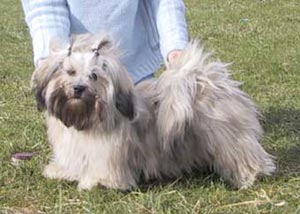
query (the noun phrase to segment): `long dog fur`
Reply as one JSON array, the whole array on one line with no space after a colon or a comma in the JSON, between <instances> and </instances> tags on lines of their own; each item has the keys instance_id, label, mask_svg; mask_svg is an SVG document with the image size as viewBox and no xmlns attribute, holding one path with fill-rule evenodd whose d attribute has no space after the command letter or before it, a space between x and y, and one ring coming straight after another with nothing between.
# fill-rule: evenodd
<instances>
[{"instance_id":1,"label":"long dog fur","mask_svg":"<svg viewBox=\"0 0 300 214\"><path fill-rule=\"evenodd\" d=\"M271 174L275 169L273 157L266 152L260 144L263 132L258 120L259 113L255 105L248 95L239 89L240 83L231 79L228 70L228 64L212 61L210 55L195 41L190 43L177 62L160 75L158 79L143 82L134 87L127 72L120 62L115 43L106 36L80 35L73 40L71 47L59 51L53 50L51 54L33 74L33 87L41 110L46 109L49 141L53 151L53 157L44 170L44 177L73 180L77 180L79 189L89 189L97 184L112 188L126 190L136 186L142 175L147 179L169 177L177 177L194 169L208 168L214 171L235 188L246 188L252 185L257 176ZM73 85L79 83L87 86L87 92L79 99L74 98ZM91 72L98 77L92 81Z\"/></svg>"}]
</instances>

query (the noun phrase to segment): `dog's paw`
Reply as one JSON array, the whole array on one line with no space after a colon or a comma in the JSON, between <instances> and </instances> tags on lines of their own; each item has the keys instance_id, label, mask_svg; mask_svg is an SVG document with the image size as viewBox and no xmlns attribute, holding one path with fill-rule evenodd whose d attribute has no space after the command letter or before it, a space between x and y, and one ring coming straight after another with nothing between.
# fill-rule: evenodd
<instances>
[{"instance_id":1,"label":"dog's paw","mask_svg":"<svg viewBox=\"0 0 300 214\"><path fill-rule=\"evenodd\" d=\"M57 165L56 163L52 162L45 167L43 172L43 176L49 179L65 179L71 181L75 180L76 179L71 177L73 176L70 176Z\"/></svg>"},{"instance_id":2,"label":"dog's paw","mask_svg":"<svg viewBox=\"0 0 300 214\"><path fill-rule=\"evenodd\" d=\"M253 181L253 183L249 182L250 183L246 183L237 185L233 185L233 188L237 190L246 190L252 187L253 187L254 183Z\"/></svg>"},{"instance_id":3,"label":"dog's paw","mask_svg":"<svg viewBox=\"0 0 300 214\"><path fill-rule=\"evenodd\" d=\"M236 175L235 179L233 179L235 180L230 182L232 186L236 189L243 190L245 190L251 187L254 183L256 179L256 175L254 174L248 173L246 176Z\"/></svg>"},{"instance_id":4,"label":"dog's paw","mask_svg":"<svg viewBox=\"0 0 300 214\"><path fill-rule=\"evenodd\" d=\"M77 188L80 191L87 190L91 190L92 188L98 184L98 180L90 179L83 179L79 181Z\"/></svg>"},{"instance_id":5,"label":"dog's paw","mask_svg":"<svg viewBox=\"0 0 300 214\"><path fill-rule=\"evenodd\" d=\"M132 184L131 184L124 182L117 182L112 180L106 179L101 179L99 183L103 186L107 188L115 189L123 192L127 192L130 191L137 186L136 183Z\"/></svg>"}]
</instances>

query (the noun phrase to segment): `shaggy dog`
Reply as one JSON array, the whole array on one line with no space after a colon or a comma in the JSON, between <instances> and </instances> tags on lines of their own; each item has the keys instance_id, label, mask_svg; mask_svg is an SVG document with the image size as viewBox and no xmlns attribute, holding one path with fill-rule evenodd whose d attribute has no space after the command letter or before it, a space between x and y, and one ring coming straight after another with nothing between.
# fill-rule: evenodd
<instances>
[{"instance_id":1,"label":"shaggy dog","mask_svg":"<svg viewBox=\"0 0 300 214\"><path fill-rule=\"evenodd\" d=\"M107 35L78 35L73 38L71 46L66 48L51 44L51 55L42 62L33 75L32 84L40 110L45 108L48 131L48 138L54 154L42 173L46 178L74 180L78 182L78 189L89 189L98 184L111 188L126 190L136 187L140 178L150 179L168 177L177 177L196 169L208 168L217 173L227 182L236 188L246 188L253 184L257 176L271 174L275 169L272 157L262 147L259 142L262 136L262 129L259 123L257 108L248 95L239 89L240 83L229 78L227 64L210 61L210 55L204 52L197 42L191 42L175 64L171 65L158 79L143 82L135 86L120 61L116 45Z\"/></svg>"}]
</instances>

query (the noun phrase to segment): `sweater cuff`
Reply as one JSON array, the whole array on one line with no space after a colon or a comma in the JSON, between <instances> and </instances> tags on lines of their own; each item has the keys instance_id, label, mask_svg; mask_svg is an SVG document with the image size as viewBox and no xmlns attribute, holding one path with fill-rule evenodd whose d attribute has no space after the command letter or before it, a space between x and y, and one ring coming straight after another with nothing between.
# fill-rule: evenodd
<instances>
[{"instance_id":1,"label":"sweater cuff","mask_svg":"<svg viewBox=\"0 0 300 214\"><path fill-rule=\"evenodd\" d=\"M32 33L32 38L34 57L34 64L36 68L37 66L38 60L48 57L50 53L50 43L52 40L59 41L61 45L62 44L69 44L69 37L62 32L58 32L53 30L44 28L45 29L41 28Z\"/></svg>"}]
</instances>

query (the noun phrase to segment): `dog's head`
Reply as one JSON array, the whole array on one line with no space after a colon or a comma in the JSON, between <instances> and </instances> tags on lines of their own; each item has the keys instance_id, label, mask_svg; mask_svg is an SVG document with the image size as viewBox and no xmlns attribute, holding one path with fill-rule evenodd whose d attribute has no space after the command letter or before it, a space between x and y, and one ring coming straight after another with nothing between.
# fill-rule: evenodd
<instances>
[{"instance_id":1,"label":"dog's head","mask_svg":"<svg viewBox=\"0 0 300 214\"><path fill-rule=\"evenodd\" d=\"M47 109L48 113L62 121L65 126L69 127L73 127L79 130L89 129L95 125L100 124L107 128L111 128L115 126L119 118L133 119L135 114L134 107L133 85L131 79L119 60L116 47L112 41L107 36L81 35L73 38L70 46L66 48L58 48L57 44L51 44L51 54L47 59L43 60L34 72L32 79L32 87L35 93L39 110Z\"/></svg>"}]
</instances>

